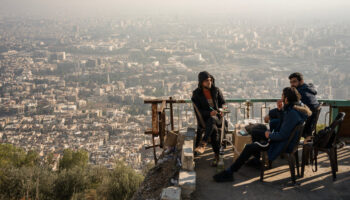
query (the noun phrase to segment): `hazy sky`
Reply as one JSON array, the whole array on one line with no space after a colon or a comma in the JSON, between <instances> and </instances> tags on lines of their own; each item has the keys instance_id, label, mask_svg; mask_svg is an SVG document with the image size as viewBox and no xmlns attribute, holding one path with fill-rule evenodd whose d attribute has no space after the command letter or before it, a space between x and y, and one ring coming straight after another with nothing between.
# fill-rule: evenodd
<instances>
[{"instance_id":1,"label":"hazy sky","mask_svg":"<svg viewBox=\"0 0 350 200\"><path fill-rule=\"evenodd\" d=\"M0 0L1 4L0 9L2 15L19 15L30 14L42 16L60 14L82 16L129 14L228 14L247 17L274 16L286 16L290 17L301 16L326 17L347 17L350 10L350 0Z\"/></svg>"}]
</instances>

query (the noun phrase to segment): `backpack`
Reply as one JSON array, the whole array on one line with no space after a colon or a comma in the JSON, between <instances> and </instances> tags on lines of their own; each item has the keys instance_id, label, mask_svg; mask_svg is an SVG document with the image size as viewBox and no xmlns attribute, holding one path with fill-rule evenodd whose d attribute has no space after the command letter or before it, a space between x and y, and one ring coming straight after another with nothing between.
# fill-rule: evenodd
<instances>
[{"instance_id":1,"label":"backpack","mask_svg":"<svg viewBox=\"0 0 350 200\"><path fill-rule=\"evenodd\" d=\"M316 147L323 148L327 146L329 142L330 137L332 136L331 129L330 127L327 127L321 130L316 134L315 135L313 139L313 146Z\"/></svg>"}]
</instances>

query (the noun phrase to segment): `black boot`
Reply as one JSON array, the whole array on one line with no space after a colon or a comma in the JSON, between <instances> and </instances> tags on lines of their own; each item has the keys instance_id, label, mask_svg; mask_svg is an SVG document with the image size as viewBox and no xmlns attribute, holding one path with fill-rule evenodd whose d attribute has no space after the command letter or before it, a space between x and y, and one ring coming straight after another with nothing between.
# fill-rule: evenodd
<instances>
[{"instance_id":1,"label":"black boot","mask_svg":"<svg viewBox=\"0 0 350 200\"><path fill-rule=\"evenodd\" d=\"M234 174L229 172L225 170L219 173L214 175L213 178L215 182L232 182L234 180L233 175Z\"/></svg>"}]
</instances>

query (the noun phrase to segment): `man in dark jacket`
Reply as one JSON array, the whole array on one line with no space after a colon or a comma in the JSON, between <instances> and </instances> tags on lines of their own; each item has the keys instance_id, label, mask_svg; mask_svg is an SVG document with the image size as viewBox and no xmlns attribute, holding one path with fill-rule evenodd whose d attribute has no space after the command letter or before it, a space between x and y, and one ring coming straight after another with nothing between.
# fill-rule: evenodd
<instances>
[{"instance_id":1,"label":"man in dark jacket","mask_svg":"<svg viewBox=\"0 0 350 200\"><path fill-rule=\"evenodd\" d=\"M305 142L312 133L312 125L315 123L317 110L320 105L316 98L317 92L313 84L308 84L304 83L304 79L302 74L298 72L297 72L290 74L289 78L291 87L296 87L301 96L301 102L307 106L309 107L312 112L312 115L307 119L303 133L303 137L307 138ZM268 123L269 121L271 130L276 128L277 132L278 130L277 124L278 125L279 123L280 118L281 120L281 113L283 113L282 107L278 106L277 107L277 108L270 110L269 114L265 117L265 122Z\"/></svg>"},{"instance_id":2,"label":"man in dark jacket","mask_svg":"<svg viewBox=\"0 0 350 200\"><path fill-rule=\"evenodd\" d=\"M317 92L313 84L312 83L308 84L304 83L304 79L302 74L298 72L297 72L290 74L289 78L291 86L292 87L296 87L301 96L301 102L307 106L309 107L312 112L312 114L307 120L305 124L304 132L303 133L303 137L307 138L311 136L312 132L312 125L315 123L317 110L320 105L316 98Z\"/></svg>"},{"instance_id":3,"label":"man in dark jacket","mask_svg":"<svg viewBox=\"0 0 350 200\"><path fill-rule=\"evenodd\" d=\"M220 127L222 123L222 117L220 112L219 114L219 108L222 108L225 103L225 100L220 89L215 86L215 80L213 76L207 72L203 71L198 74L198 88L193 91L193 94L191 99L197 112L199 112L200 116L196 116L202 118L205 124L205 133L203 138L201 142L195 150L198 153L203 153L208 142L209 138L211 138L211 142L213 150L217 161L219 153L220 145L219 147L218 131L218 127ZM200 140L201 135L197 135Z\"/></svg>"},{"instance_id":4,"label":"man in dark jacket","mask_svg":"<svg viewBox=\"0 0 350 200\"><path fill-rule=\"evenodd\" d=\"M283 114L279 131L275 132L266 131L265 136L266 140L270 140L270 144L263 147L255 143L249 144L246 145L242 152L233 164L227 169L217 174L213 177L216 182L222 182L233 181L233 173L238 171L243 164L252 156L259 157L261 151L266 150L268 151L268 158L272 161L276 159L282 152L284 147L287 143L290 135L296 126L304 122L311 113L310 109L299 102L301 98L299 93L296 88L288 87L284 89L282 94L283 108ZM294 137L287 148L287 152L290 152L295 144L300 133L296 133Z\"/></svg>"}]
</instances>

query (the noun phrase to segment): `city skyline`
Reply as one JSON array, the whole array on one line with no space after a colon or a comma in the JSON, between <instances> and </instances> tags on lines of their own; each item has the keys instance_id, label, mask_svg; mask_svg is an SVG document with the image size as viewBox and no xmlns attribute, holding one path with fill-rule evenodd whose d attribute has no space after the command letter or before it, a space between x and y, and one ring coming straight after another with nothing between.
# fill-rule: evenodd
<instances>
[{"instance_id":1,"label":"city skyline","mask_svg":"<svg viewBox=\"0 0 350 200\"><path fill-rule=\"evenodd\" d=\"M62 153L65 148L85 148L90 154L90 163L111 167L116 159L125 159L127 163L135 169L139 170L147 163L152 161L152 152L143 148L151 143L149 137L143 134L150 121L150 108L142 103L145 98L164 98L189 99L197 84L197 73L206 69L215 76L217 85L223 90L225 98L280 98L282 88L289 85L288 74L297 71L304 73L307 83L312 83L317 87L319 99L350 99L350 70L349 66L350 44L350 23L346 19L326 20L309 19L304 21L284 19L267 21L221 15L187 16L169 14L156 17L141 15L131 17L121 15L116 18L102 16L85 18L57 17L37 17L34 12L32 17L16 16L3 16L0 20L0 137L1 141L11 143L29 150L36 149L43 156L48 153ZM180 127L193 126L193 112L187 116L191 121L182 120Z\"/></svg>"}]
</instances>

